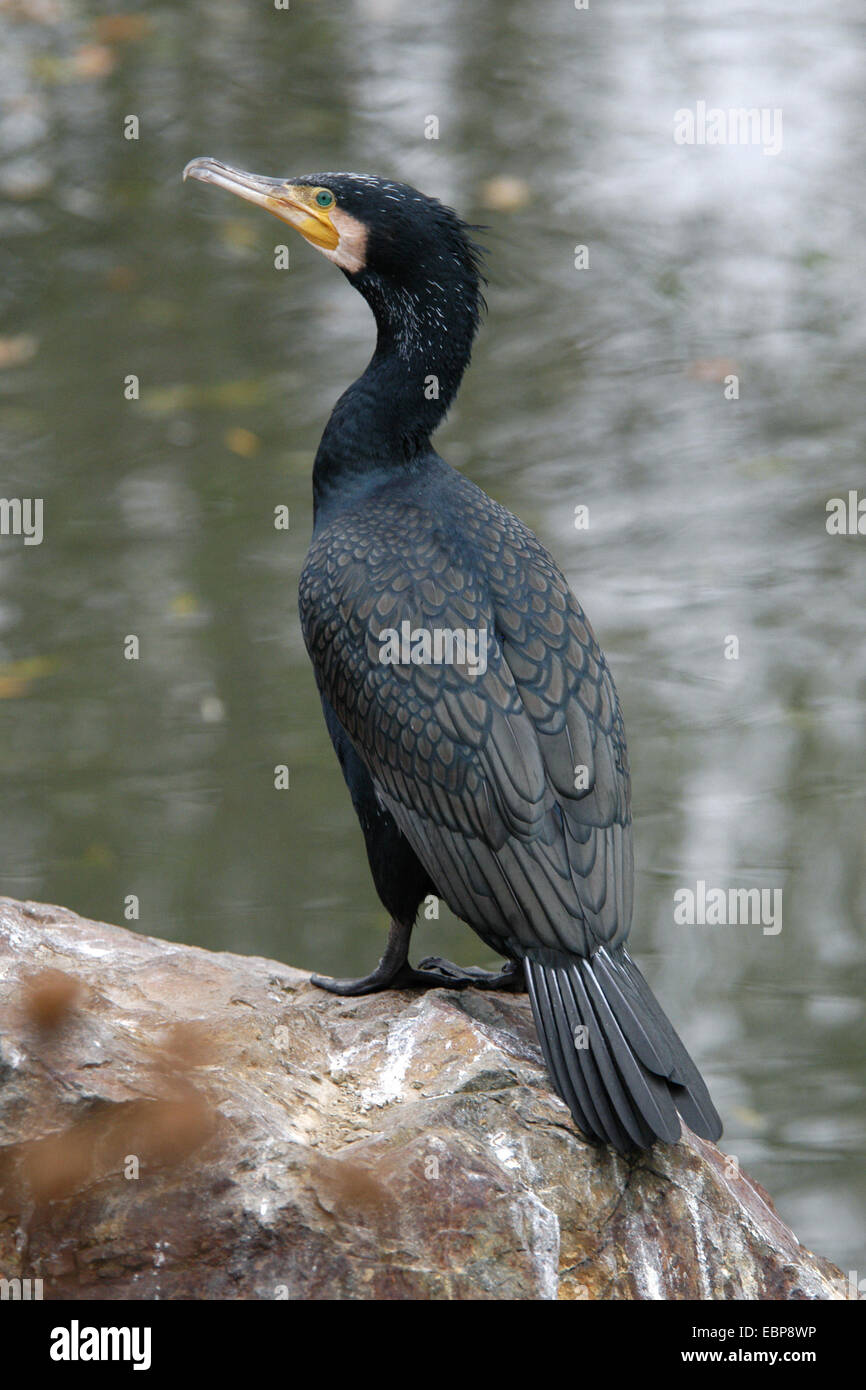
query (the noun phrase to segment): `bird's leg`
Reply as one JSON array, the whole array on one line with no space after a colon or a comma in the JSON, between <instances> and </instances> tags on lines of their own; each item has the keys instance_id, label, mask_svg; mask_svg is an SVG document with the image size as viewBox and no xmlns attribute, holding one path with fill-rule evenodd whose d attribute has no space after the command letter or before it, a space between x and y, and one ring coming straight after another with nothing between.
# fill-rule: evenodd
<instances>
[{"instance_id":1,"label":"bird's leg","mask_svg":"<svg viewBox=\"0 0 866 1390\"><path fill-rule=\"evenodd\" d=\"M408 962L408 950L412 927L402 924L392 917L386 947L380 962L372 973L365 977L341 980L312 975L311 983L332 993L343 995L361 995L402 986L407 971L411 971Z\"/></svg>"},{"instance_id":2,"label":"bird's leg","mask_svg":"<svg viewBox=\"0 0 866 1390\"><path fill-rule=\"evenodd\" d=\"M332 979L315 975L311 976L311 983L330 992L345 996L355 996L377 992L389 988L432 987L461 989L470 986L489 989L495 988L524 989L522 962L509 962L502 971L494 973L471 968L464 970L449 962L431 958L424 961L417 970L409 964L408 953L412 927L392 919L385 951L376 969L368 976L356 979Z\"/></svg>"}]
</instances>

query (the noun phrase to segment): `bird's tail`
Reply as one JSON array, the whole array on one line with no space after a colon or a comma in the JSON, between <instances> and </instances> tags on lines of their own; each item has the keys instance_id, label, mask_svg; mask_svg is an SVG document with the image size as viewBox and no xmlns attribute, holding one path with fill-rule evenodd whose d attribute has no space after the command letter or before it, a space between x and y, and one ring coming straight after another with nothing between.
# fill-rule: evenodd
<instances>
[{"instance_id":1,"label":"bird's tail","mask_svg":"<svg viewBox=\"0 0 866 1390\"><path fill-rule=\"evenodd\" d=\"M590 959L545 950L526 957L524 963L534 1018L547 1065L558 1093L570 1109L575 1122L590 1140L611 1143L619 1152L648 1147L658 1138L673 1143L681 1136L680 1115L695 1133L712 1141L721 1137L722 1125L702 1077L635 963L622 948L611 953L602 948Z\"/></svg>"}]
</instances>

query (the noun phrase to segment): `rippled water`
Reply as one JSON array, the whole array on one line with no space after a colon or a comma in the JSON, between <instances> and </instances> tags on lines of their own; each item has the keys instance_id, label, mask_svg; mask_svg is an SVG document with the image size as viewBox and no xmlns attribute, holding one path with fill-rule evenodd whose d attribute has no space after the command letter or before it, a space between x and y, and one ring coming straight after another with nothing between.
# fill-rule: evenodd
<instances>
[{"instance_id":1,"label":"rippled water","mask_svg":"<svg viewBox=\"0 0 866 1390\"><path fill-rule=\"evenodd\" d=\"M633 771L638 872L634 949L704 1070L726 1122L725 1147L767 1187L801 1239L848 1269L864 1270L864 777L866 773L866 537L827 534L826 501L865 488L863 17L853 0L833 6L616 3L588 10L511 4L294 3L288 14L231 2L148 5L143 22L94 22L97 7L66 0L23 1L0 16L0 447L0 496L44 498L44 543L0 537L0 892L56 902L116 922L135 893L144 932L342 973L367 970L379 956L385 919L370 885L359 833L328 741L299 632L294 591L311 524L309 467L330 404L367 359L373 332L365 305L310 248L292 243L290 273L273 269L278 223L214 190L179 182L184 162L207 152L267 174L354 167L399 177L439 195L490 229L490 312L459 402L437 440L441 452L536 528L561 562L605 646L624 704ZM782 109L783 150L675 145L673 112L699 103ZM675 924L674 893L697 883L783 891L783 930ZM484 964L484 947L458 922L423 927L418 948ZM291 790L273 790L274 764L290 766ZM124 401L123 378L140 377L141 400ZM291 530L274 530L277 505L290 507ZM140 637L140 660L124 660L126 635ZM140 139L122 138L127 115L139 116ZM576 505L589 507L589 529L574 530ZM428 115L439 116L439 140L423 138ZM727 376L739 377L739 400L724 399ZM588 247L589 267L574 268L576 245Z\"/></svg>"}]
</instances>

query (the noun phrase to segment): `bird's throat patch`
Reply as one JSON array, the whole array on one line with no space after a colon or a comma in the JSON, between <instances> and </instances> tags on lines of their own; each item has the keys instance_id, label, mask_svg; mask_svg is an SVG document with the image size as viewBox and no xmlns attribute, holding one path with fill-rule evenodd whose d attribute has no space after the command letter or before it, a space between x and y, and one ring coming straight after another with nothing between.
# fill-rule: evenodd
<instances>
[{"instance_id":1,"label":"bird's throat patch","mask_svg":"<svg viewBox=\"0 0 866 1390\"><path fill-rule=\"evenodd\" d=\"M320 246L319 249L340 268L351 274L361 271L366 265L367 228L363 223L339 207L334 207L330 213L330 221L340 237L336 248L330 249Z\"/></svg>"}]
</instances>

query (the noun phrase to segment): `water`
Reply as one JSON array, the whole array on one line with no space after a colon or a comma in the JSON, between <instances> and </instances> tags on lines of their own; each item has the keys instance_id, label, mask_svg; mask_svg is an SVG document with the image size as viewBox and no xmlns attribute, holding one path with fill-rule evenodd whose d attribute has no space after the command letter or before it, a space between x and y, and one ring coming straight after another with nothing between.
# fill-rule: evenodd
<instances>
[{"instance_id":1,"label":"water","mask_svg":"<svg viewBox=\"0 0 866 1390\"><path fill-rule=\"evenodd\" d=\"M365 363L373 339L368 310L337 273L279 223L215 190L179 182L187 159L209 153L265 174L360 168L412 181L489 226L490 312L459 402L437 440L439 451L531 523L560 560L605 646L624 703L633 772L638 875L634 951L700 1063L726 1122L725 1146L768 1190L801 1239L848 1269L864 1270L864 769L866 765L866 536L828 536L826 501L866 487L863 410L864 284L863 18L852 0L828 7L625 3L579 12L565 5L332 3L297 0L288 13L230 3L148 5L143 21L95 21L96 5L37 0L2 16L0 155L0 495L44 498L43 545L0 537L0 893L63 903L93 917L122 922L126 896L137 894L143 932L344 974L367 971L379 956L385 926L303 652L294 593L310 530L311 458L332 401ZM782 108L783 150L674 145L674 111L698 103ZM695 884L783 890L783 930L674 924L674 893ZM458 922L422 928L417 948L487 965L483 946ZM291 271L273 268L274 245L290 242ZM290 768L290 790L273 789L274 765ZM126 375L140 377L140 401L124 400ZM139 116L140 139L122 138L127 115ZM724 399L724 377L739 377L739 400ZM139 637L140 660L123 659L127 636ZM277 506L291 509L288 532L273 527ZM576 505L589 507L589 529L574 530ZM574 269L575 246L589 247L589 268ZM439 116L439 140L423 138L429 115ZM489 180L517 180L509 202Z\"/></svg>"}]
</instances>

